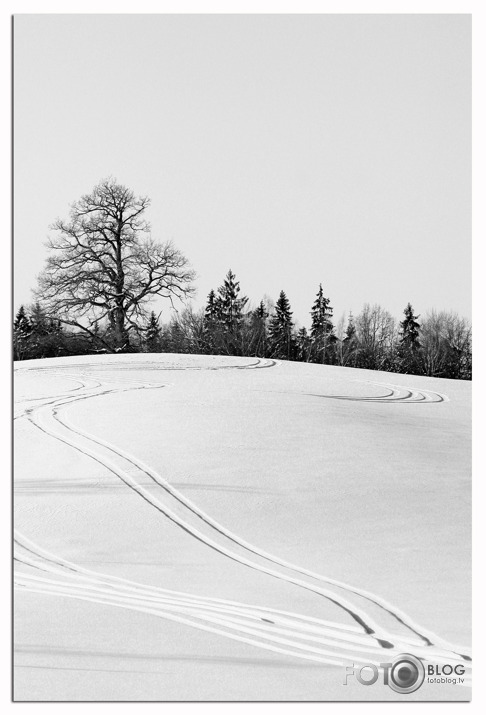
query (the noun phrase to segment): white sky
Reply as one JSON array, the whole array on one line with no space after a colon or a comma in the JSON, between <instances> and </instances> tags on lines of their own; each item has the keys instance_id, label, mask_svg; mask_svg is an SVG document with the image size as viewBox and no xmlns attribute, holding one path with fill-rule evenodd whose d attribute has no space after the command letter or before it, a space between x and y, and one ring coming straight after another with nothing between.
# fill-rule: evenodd
<instances>
[{"instance_id":1,"label":"white sky","mask_svg":"<svg viewBox=\"0 0 486 715\"><path fill-rule=\"evenodd\" d=\"M283 287L300 324L309 324L309 312L320 281L338 319L343 312L359 312L364 302L379 303L399 319L408 300L419 314L433 307L471 316L471 158L470 15L428 15L25 15L15 17L14 80L14 309L32 300L30 291L45 260L48 225L58 216L67 217L70 204L108 174L153 200L148 214L156 240L172 239L187 256L198 274L196 306L203 305L210 289L220 285L229 267L236 273L243 291L256 305L265 293L276 299ZM164 303L163 320L170 308Z\"/></svg>"}]
</instances>

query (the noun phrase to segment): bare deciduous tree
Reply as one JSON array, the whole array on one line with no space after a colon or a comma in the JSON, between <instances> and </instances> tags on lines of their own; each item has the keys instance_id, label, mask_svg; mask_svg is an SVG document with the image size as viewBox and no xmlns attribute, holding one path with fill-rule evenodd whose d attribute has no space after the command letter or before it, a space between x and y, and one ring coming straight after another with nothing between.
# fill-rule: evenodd
<instances>
[{"instance_id":1,"label":"bare deciduous tree","mask_svg":"<svg viewBox=\"0 0 486 715\"><path fill-rule=\"evenodd\" d=\"M421 356L423 370L426 375L450 378L471 379L472 362L471 353L471 341L472 337L470 323L465 319L460 317L455 313L443 311L438 312L431 310L423 319L421 329L421 339L422 343Z\"/></svg>"},{"instance_id":2,"label":"bare deciduous tree","mask_svg":"<svg viewBox=\"0 0 486 715\"><path fill-rule=\"evenodd\" d=\"M389 313L378 305L365 304L362 311L356 319L356 332L359 348L359 366L371 369L380 370L387 369L387 362L393 352L396 339L396 328L394 319Z\"/></svg>"},{"instance_id":3,"label":"bare deciduous tree","mask_svg":"<svg viewBox=\"0 0 486 715\"><path fill-rule=\"evenodd\" d=\"M50 227L59 234L48 241L49 254L44 271L39 276L36 297L48 315L97 337L95 328L107 320L113 339L96 338L110 350L119 351L127 348L130 341L130 331L139 331L141 320L147 318L146 305L155 296L181 299L191 294L194 275L185 257L171 242L157 243L151 238L149 225L143 216L151 201L146 197L136 197L131 190L110 178L102 181L92 191L73 204L68 222L59 219Z\"/></svg>"}]
</instances>

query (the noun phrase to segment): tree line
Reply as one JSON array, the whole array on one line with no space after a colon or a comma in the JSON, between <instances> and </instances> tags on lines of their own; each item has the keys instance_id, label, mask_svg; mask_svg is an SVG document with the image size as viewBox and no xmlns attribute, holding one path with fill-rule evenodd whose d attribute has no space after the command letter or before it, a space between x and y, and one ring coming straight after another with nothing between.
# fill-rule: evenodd
<instances>
[{"instance_id":1,"label":"tree line","mask_svg":"<svg viewBox=\"0 0 486 715\"><path fill-rule=\"evenodd\" d=\"M453 313L431 311L421 318L408 303L399 322L380 306L366 304L357 316L350 315L334 324L333 309L320 284L310 311L310 328L296 326L288 296L283 289L275 302L265 297L255 308L241 291L236 275L230 269L219 287L210 291L204 308L197 311L190 307L174 313L166 324L148 307L155 296L183 299L192 296L195 275L182 253L169 242L160 245L152 239L144 214L151 201L146 197L136 197L132 191L107 178L72 206L69 220L57 220L51 227L57 235L48 242L49 253L44 270L39 277L33 306L18 308L13 327L14 359L115 352L171 352L263 357L459 379L471 379L471 327L467 321Z\"/></svg>"},{"instance_id":2,"label":"tree line","mask_svg":"<svg viewBox=\"0 0 486 715\"><path fill-rule=\"evenodd\" d=\"M471 379L472 368L471 345L471 330L469 322L453 313L432 311L419 320L410 303L405 307L403 320L398 322L380 306L366 304L356 318L352 314L333 325L333 310L320 285L310 312L310 329L295 327L289 298L282 289L275 305L268 297L251 310L248 306L248 297L240 295L240 285L231 269L219 288L209 293L205 308L197 311L190 307L174 314L167 323L160 323L160 317L151 311L145 324L139 326L126 351L213 354L271 358L460 379ZM21 305L14 322L14 360L70 355L115 352L113 331L109 324L95 328L92 335L68 329L58 320L47 315L40 304L36 303L27 310Z\"/></svg>"}]
</instances>

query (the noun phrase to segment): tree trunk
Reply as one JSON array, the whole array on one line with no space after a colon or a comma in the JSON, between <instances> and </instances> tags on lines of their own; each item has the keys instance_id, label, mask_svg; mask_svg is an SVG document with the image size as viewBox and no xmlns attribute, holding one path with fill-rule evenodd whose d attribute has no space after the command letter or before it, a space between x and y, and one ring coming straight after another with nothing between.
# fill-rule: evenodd
<instances>
[{"instance_id":1,"label":"tree trunk","mask_svg":"<svg viewBox=\"0 0 486 715\"><path fill-rule=\"evenodd\" d=\"M120 219L118 230L118 234L116 242L116 292L115 303L116 307L114 313L114 326L115 348L119 351L128 348L129 337L125 325L124 294L124 273L122 259L122 224Z\"/></svg>"},{"instance_id":2,"label":"tree trunk","mask_svg":"<svg viewBox=\"0 0 486 715\"><path fill-rule=\"evenodd\" d=\"M125 319L124 312L122 304L115 309L114 324L114 329L115 349L118 350L126 349L129 343L128 334L125 328Z\"/></svg>"}]
</instances>

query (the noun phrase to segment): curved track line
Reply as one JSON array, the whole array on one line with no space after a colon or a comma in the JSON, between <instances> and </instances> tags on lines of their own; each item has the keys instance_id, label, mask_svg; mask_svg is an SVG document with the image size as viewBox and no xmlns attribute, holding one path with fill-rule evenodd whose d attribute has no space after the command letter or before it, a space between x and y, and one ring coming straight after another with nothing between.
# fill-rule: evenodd
<instances>
[{"instance_id":1,"label":"curved track line","mask_svg":"<svg viewBox=\"0 0 486 715\"><path fill-rule=\"evenodd\" d=\"M249 369L263 369L278 366L278 361L267 358L256 358L253 362L246 364L234 364L214 366L208 365L195 365L177 366L164 364L163 361L150 360L136 361L107 361L102 363L96 362L71 363L55 366L54 371L62 373L65 369L80 368L82 369L94 367L98 372L110 371L114 367L117 372L122 371L132 371L138 369L142 370L169 371L203 371L207 370L212 371L217 370L238 369L242 370ZM30 366L14 365L14 372L44 372L53 370L52 366Z\"/></svg>"},{"instance_id":2,"label":"curved track line","mask_svg":"<svg viewBox=\"0 0 486 715\"><path fill-rule=\"evenodd\" d=\"M215 628L210 627L187 619L166 613L162 614L155 609L136 607L115 602L103 601L85 596L63 594L65 597L76 598L96 603L103 603L123 608L131 608L135 610L154 615L170 620L197 628L211 633L221 635L225 637L279 653L308 660L334 665L344 665L347 661L334 658L324 658L306 654L265 644L253 639L247 638ZM38 593L44 593L48 595L53 595L47 590L43 591L39 589L34 590Z\"/></svg>"},{"instance_id":3,"label":"curved track line","mask_svg":"<svg viewBox=\"0 0 486 715\"><path fill-rule=\"evenodd\" d=\"M235 543L247 550L271 562L284 567L295 572L338 587L362 597L381 608L410 630L428 645L439 644L449 649L456 647L429 631L423 628L417 624L405 613L377 595L338 580L327 577L289 562L252 545L217 522L204 512L180 492L173 487L154 470L137 458L103 440L97 438L89 433L74 427L67 418L61 419L58 413L60 408L56 408L54 418L70 430L103 447L127 460L133 466L137 467L179 502L204 522Z\"/></svg>"},{"instance_id":4,"label":"curved track line","mask_svg":"<svg viewBox=\"0 0 486 715\"><path fill-rule=\"evenodd\" d=\"M270 575L275 578L286 581L324 597L345 611L371 635L375 636L378 642L385 648L393 647L388 641L386 631L360 608L356 606L344 598L327 589L320 588L301 580L261 565L234 552L221 545L192 526L150 493L131 476L120 468L110 459L103 457L89 448L79 446L72 438L61 436L53 430L35 421L33 412L29 416L30 421L45 433L69 445L83 454L93 459L108 469L145 500L170 520L196 539L223 555L250 568ZM38 408L35 412L37 419L42 408Z\"/></svg>"},{"instance_id":5,"label":"curved track line","mask_svg":"<svg viewBox=\"0 0 486 715\"><path fill-rule=\"evenodd\" d=\"M365 653L380 659L380 649L376 647L362 646L311 635L304 633L298 633L294 630L266 624L265 622L245 619L240 617L211 612L176 602L172 603L159 601L147 598L139 598L122 593L110 592L95 586L87 586L83 588L67 585L63 583L37 577L27 577L17 573L16 580L17 584L33 590L39 588L52 590L54 595L87 595L115 603L132 604L136 606L148 606L162 613L171 612L189 615L200 620L223 625L233 630L252 634L271 641L283 643L303 651L329 656L336 656L336 651L320 648L310 644L314 643L332 646L351 653L347 656L349 660L360 653Z\"/></svg>"},{"instance_id":6,"label":"curved track line","mask_svg":"<svg viewBox=\"0 0 486 715\"><path fill-rule=\"evenodd\" d=\"M327 653L321 649L312 649L313 653L301 652L302 650L310 651L310 648L301 648L300 652L272 645L268 643L242 636L235 633L202 624L184 617L162 612L156 609L133 604L128 604L113 600L96 598L85 595L62 593L63 597L71 598L133 610L152 615L196 628L214 634L278 653L329 665L343 666L350 662L350 658L336 657L326 657L320 653ZM47 589L23 587L17 584L16 588L52 596L52 591ZM277 637L266 639L299 648L293 641ZM259 632L244 627L242 631L252 635L262 636ZM373 663L379 667L381 661L366 657L365 664ZM353 663L357 661L363 663L361 658L353 657ZM464 682L465 687L470 685L470 679ZM220 623L219 619L211 619L216 624Z\"/></svg>"},{"instance_id":7,"label":"curved track line","mask_svg":"<svg viewBox=\"0 0 486 715\"><path fill-rule=\"evenodd\" d=\"M49 570L55 573L72 578L83 578L98 582L100 579L104 582L117 588L125 588L135 593L162 594L169 594L192 601L253 610L258 613L270 614L274 618L280 616L297 619L316 626L320 628L327 627L346 631L359 637L361 641L368 638L359 627L348 624L338 623L287 611L275 609L264 606L249 605L234 601L204 596L196 596L182 592L169 590L154 586L150 586L120 577L104 574L82 567L44 550L29 539L16 531L15 541L20 548L40 558L44 570ZM24 556L16 559L23 560L35 568L41 568L35 561ZM54 568L48 564L68 569L69 573L64 572Z\"/></svg>"},{"instance_id":8,"label":"curved track line","mask_svg":"<svg viewBox=\"0 0 486 715\"><path fill-rule=\"evenodd\" d=\"M369 396L336 395L316 394L312 393L312 396L320 397L328 399L344 400L357 402L394 403L410 404L423 403L437 403L450 401L448 396L431 390L421 389L415 389L384 383L357 380L357 382L366 382L369 384L387 388L391 391L385 395Z\"/></svg>"},{"instance_id":9,"label":"curved track line","mask_svg":"<svg viewBox=\"0 0 486 715\"><path fill-rule=\"evenodd\" d=\"M182 598L173 592L164 591L163 595L148 587L141 590L110 583L110 578L99 574L93 578L85 577L78 573L66 573L45 565L42 567L27 557L17 557L18 561L39 570L63 577L68 577L77 581L74 585L20 572L18 576L19 582L27 580L46 584L53 588L55 594L62 595L62 591L55 588L68 589L70 593L82 593L86 590L92 590L114 598L118 596L137 602L155 604L164 609L186 612L199 617L206 617L208 609L225 620L230 627L237 627L241 624L245 625L249 618L253 627L269 633L279 633L332 646L357 653L379 653L381 649L369 636L351 634L347 631L342 632L334 629L309 627L298 620L275 618L272 613L272 620L261 616L267 611L260 609L256 612L253 608L240 603L240 608L232 608L225 605L204 602L199 598ZM422 647L418 648L415 643L416 656L444 663L453 661L457 662L459 658L451 658L451 653ZM398 654L410 645L406 645L395 649L390 654ZM262 621L273 625L262 625Z\"/></svg>"},{"instance_id":10,"label":"curved track line","mask_svg":"<svg viewBox=\"0 0 486 715\"><path fill-rule=\"evenodd\" d=\"M368 652L376 652L379 646L389 648L394 650L394 646L387 640L389 633L375 622L363 611L328 589L317 588L312 584L289 576L249 560L230 550L214 541L192 526L156 498L121 468L101 453L81 447L79 442L63 435L44 424L39 424L38 419L46 409L50 411L51 417L71 433L88 441L97 444L117 457L127 461L149 477L156 485L160 487L180 504L214 530L246 550L266 560L303 575L333 585L360 596L368 600L383 609L416 635L425 643L426 647L397 634L393 634L392 638L399 642L414 646L424 652L423 657L452 657L456 655L462 659L470 660L469 656L457 653L456 647L416 624L404 613L376 595L341 582L302 568L268 553L250 544L228 530L202 511L192 502L175 489L150 467L131 455L88 433L73 427L66 418L61 419L58 411L77 401L107 394L138 389L152 389L161 387L165 385L132 380L132 384L138 384L142 386L122 389L100 390L92 391L76 397L69 393L82 389L79 387L58 396L50 402L27 409L24 413L35 426L56 439L67 444L103 465L118 477L128 486L135 491L165 516L196 538L220 553L244 565L316 593L323 596L345 611L360 625L360 629L350 626L330 626L348 630L347 636L344 640L370 638L374 639L367 646L355 647L355 649ZM57 594L72 597L81 597L85 600L94 600L79 594L79 589L99 591L102 599L116 597L138 603L141 597L142 601L156 601L160 607L173 609L177 608L180 612L194 615L194 611L199 612L198 619L204 613L204 619L220 625L235 624L231 627L240 627L251 635L255 635L255 630L246 630L240 616L253 619L258 618L262 621L272 623L272 628L261 623L251 624L261 638L266 631L285 635L297 635L301 639L333 644L340 648L352 649L354 647L335 643L336 640L343 641L343 636L336 636L332 631L327 633L333 640L323 638L322 626L319 626L320 636L308 634L315 631L315 627L308 625L302 628L302 621L330 624L327 622L282 611L267 609L263 612L285 614L293 616L298 615L300 625L297 629L293 621L287 622L280 617L279 625L275 628L275 621L254 615L255 607L249 607L243 604L243 610L234 607L229 610L227 605L223 610L223 616L221 606L208 605L209 602L219 604L223 603L241 605L234 602L226 602L221 599L210 599L202 597L195 597L185 594L182 601L180 597L161 596L160 592L168 593L163 589L156 589L115 577L101 577L105 580L113 579L119 582L125 582L123 586L108 584L111 589L115 589L115 596L103 587L107 585L100 581L100 575L75 566L70 570L76 573L67 574L61 571L60 575L75 578L94 581L99 586L90 586L82 585L72 586L46 579L43 588L61 589L62 593ZM338 399L346 399L363 401L394 402L439 402L448 400L447 396L427 390L413 390L383 383L371 383L392 389L386 396L355 398L348 396L334 396L318 395ZM157 363L152 363L155 367L148 367L146 363L134 363L125 369L129 370L138 369L142 370L153 369L164 371L172 369L207 370L230 369L258 369L275 366L275 361L266 361L258 360L250 365L238 366L231 365L216 367L199 367L176 368L165 367ZM36 587L32 589L32 581L42 581L42 579L19 574L20 579L25 578L31 586L23 586L32 590L40 590ZM282 640L277 637L277 642L303 649L293 641ZM56 562L63 568L70 569L69 562L62 560ZM117 380L103 376L104 381L125 383L129 380ZM446 653L438 651L433 646L432 638L436 640L435 645L446 649ZM316 650L319 655L335 655L331 652ZM134 584L128 589L137 593L127 595L127 589L126 584ZM207 610L216 612L216 617L208 616ZM91 577L80 575L80 571L95 575ZM78 366L83 368L95 365L86 363ZM23 562L35 568L41 568L33 563ZM127 604L111 603L123 607L131 607ZM56 573L55 569L48 566L47 570ZM249 608L253 609L253 616L248 613ZM109 363L115 365L120 369L120 363ZM353 637L350 632L354 631L358 635ZM292 653L298 657L305 657L300 654ZM24 546L23 547L35 554L37 553ZM92 379L83 374L82 378ZM49 368L37 368L44 371ZM306 631L307 635L302 634L302 630ZM148 612L145 607L140 610ZM192 623L196 628L201 626ZM235 640L243 640L240 636ZM99 381L97 387L102 387ZM274 634L270 639L275 640ZM449 652L452 647L454 653ZM143 593L139 592L142 586ZM88 387L85 383L82 387ZM407 391L403 395L402 390ZM167 617L166 613L161 617ZM209 630L206 626L203 630ZM173 594L179 592L168 592ZM160 599L164 601L163 606Z\"/></svg>"}]
</instances>

